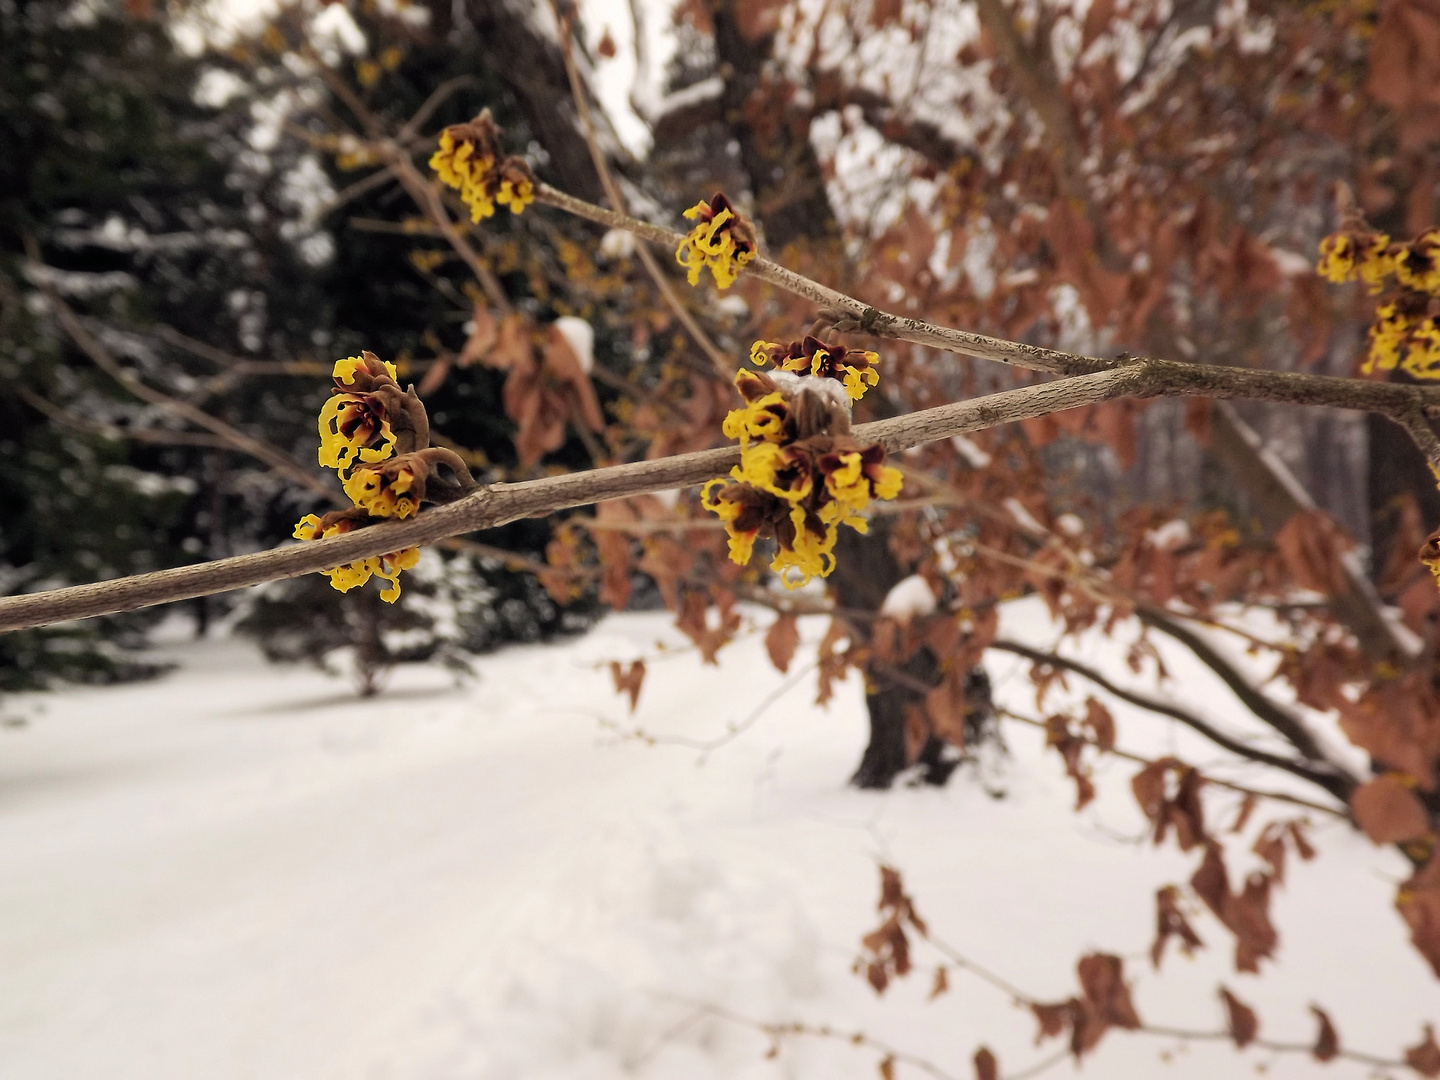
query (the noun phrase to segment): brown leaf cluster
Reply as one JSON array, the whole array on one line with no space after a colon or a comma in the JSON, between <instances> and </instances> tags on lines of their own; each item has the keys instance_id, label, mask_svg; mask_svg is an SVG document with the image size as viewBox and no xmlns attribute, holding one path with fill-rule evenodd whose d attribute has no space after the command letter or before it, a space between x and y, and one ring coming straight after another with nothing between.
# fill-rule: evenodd
<instances>
[{"instance_id":1,"label":"brown leaf cluster","mask_svg":"<svg viewBox=\"0 0 1440 1080\"><path fill-rule=\"evenodd\" d=\"M1426 1078L1440 1077L1440 1046L1436 1043L1433 1025L1425 1024L1422 1041L1414 1046L1406 1049L1404 1059L1407 1066Z\"/></svg>"},{"instance_id":2,"label":"brown leaf cluster","mask_svg":"<svg viewBox=\"0 0 1440 1080\"><path fill-rule=\"evenodd\" d=\"M1132 790L1141 810L1153 826L1153 842L1157 846L1164 842L1171 828L1175 830L1176 842L1182 851L1188 851L1209 840L1200 793L1205 782L1202 774L1175 758L1166 757L1147 765L1131 779Z\"/></svg>"},{"instance_id":3,"label":"brown leaf cluster","mask_svg":"<svg viewBox=\"0 0 1440 1080\"><path fill-rule=\"evenodd\" d=\"M928 928L916 911L912 899L905 891L900 872L884 864L880 867L881 892L877 907L885 917L880 925L862 938L863 954L856 962L855 970L863 970L867 980L877 993L883 993L893 979L906 976L912 968L907 926L924 937L928 935ZM932 996L941 991L932 989Z\"/></svg>"},{"instance_id":4,"label":"brown leaf cluster","mask_svg":"<svg viewBox=\"0 0 1440 1080\"><path fill-rule=\"evenodd\" d=\"M1077 966L1081 995L1056 1004L1032 1003L1030 1007L1039 1024L1038 1041L1070 1032L1070 1051L1077 1060L1096 1046L1111 1027L1133 1030L1142 1026L1123 977L1123 961L1114 955L1095 953L1082 957Z\"/></svg>"},{"instance_id":5,"label":"brown leaf cluster","mask_svg":"<svg viewBox=\"0 0 1440 1080\"><path fill-rule=\"evenodd\" d=\"M700 652L703 662L718 666L717 656L720 649L732 640L742 625L741 615L736 606L736 598L733 592L719 585L713 585L708 590L690 589L683 592L675 625L692 640ZM712 601L716 615L715 619L710 619Z\"/></svg>"},{"instance_id":6,"label":"brown leaf cluster","mask_svg":"<svg viewBox=\"0 0 1440 1080\"><path fill-rule=\"evenodd\" d=\"M1219 845L1212 840L1206 844L1205 857L1190 882L1191 887L1216 917L1235 937L1235 968L1242 972L1258 972L1260 960L1272 956L1278 944L1278 935L1269 917L1270 895L1273 879L1270 874L1255 872L1248 876L1242 889L1237 893L1231 891L1228 875Z\"/></svg>"},{"instance_id":7,"label":"brown leaf cluster","mask_svg":"<svg viewBox=\"0 0 1440 1080\"><path fill-rule=\"evenodd\" d=\"M1194 930L1179 905L1180 894L1176 885L1166 885L1156 892L1156 937L1150 952L1153 967L1159 970L1166 945L1171 937L1179 937L1181 952L1188 957L1196 950L1204 947L1202 940Z\"/></svg>"},{"instance_id":8,"label":"brown leaf cluster","mask_svg":"<svg viewBox=\"0 0 1440 1080\"><path fill-rule=\"evenodd\" d=\"M605 423L594 387L571 346L557 327L538 328L518 312L507 315L498 322L477 308L474 330L460 355L461 367L475 360L508 373L502 391L503 408L516 427L514 442L521 467L529 467L564 444L568 425L582 426L590 432L603 432Z\"/></svg>"}]
</instances>

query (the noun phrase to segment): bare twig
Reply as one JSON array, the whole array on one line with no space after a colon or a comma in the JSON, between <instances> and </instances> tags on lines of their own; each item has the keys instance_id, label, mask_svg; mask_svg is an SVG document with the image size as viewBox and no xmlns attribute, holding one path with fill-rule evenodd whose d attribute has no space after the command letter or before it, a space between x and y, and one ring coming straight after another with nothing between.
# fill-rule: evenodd
<instances>
[{"instance_id":1,"label":"bare twig","mask_svg":"<svg viewBox=\"0 0 1440 1080\"><path fill-rule=\"evenodd\" d=\"M857 1030L848 1031L834 1028L828 1025L814 1025L801 1022L765 1022L748 1017L717 1005L694 1002L686 1002L698 1010L735 1024L763 1033L770 1038L774 1047L786 1037L807 1037L846 1042L853 1046L874 1051L892 1063L902 1063L939 1080L960 1080L956 1075L945 1071L929 1060L899 1049Z\"/></svg>"},{"instance_id":2,"label":"bare twig","mask_svg":"<svg viewBox=\"0 0 1440 1080\"><path fill-rule=\"evenodd\" d=\"M1290 773L1315 784L1345 802L1356 783L1349 776L1318 767L1311 763L1326 760L1318 756L1302 761L1268 752L1249 745L1217 728L1189 709L1118 685L1090 666L1052 652L1047 652L1013 641L998 639L989 647L1024 657L1036 663L1050 665L1068 670L1095 684L1114 696L1133 705L1175 719L1231 753Z\"/></svg>"},{"instance_id":3,"label":"bare twig","mask_svg":"<svg viewBox=\"0 0 1440 1080\"><path fill-rule=\"evenodd\" d=\"M1327 805L1285 793L1259 789L1217 778L1207 773L1203 773L1204 780L1208 784L1238 793L1297 806L1316 812L1348 820L1348 812L1333 805ZM1047 726L1045 721L997 706L995 711L1006 718L1025 725L1043 729ZM1143 765L1154 764L1153 759L1117 748L1106 748L1104 752L1127 761ZM1076 733L1075 737L1091 746L1100 746L1098 740ZM1003 651L1015 651L997 642L991 646Z\"/></svg>"},{"instance_id":4,"label":"bare twig","mask_svg":"<svg viewBox=\"0 0 1440 1080\"><path fill-rule=\"evenodd\" d=\"M571 22L556 9L555 15L560 27L560 43L572 94L581 122L581 128L595 168L607 197L616 211L625 213L626 205L596 135L586 92L573 57ZM636 253L667 304L691 337L711 361L718 375L727 381L734 376L735 360L715 345L680 298L652 252L643 245L638 245Z\"/></svg>"},{"instance_id":5,"label":"bare twig","mask_svg":"<svg viewBox=\"0 0 1440 1080\"><path fill-rule=\"evenodd\" d=\"M218 436L233 448L254 457L275 471L312 492L332 501L338 498L337 493L319 477L271 445L248 435L192 405L155 390L126 368L87 330L73 311L53 289L46 289L47 297L60 323L74 341L97 365L134 395Z\"/></svg>"},{"instance_id":6,"label":"bare twig","mask_svg":"<svg viewBox=\"0 0 1440 1080\"><path fill-rule=\"evenodd\" d=\"M56 422L80 431L113 439L124 439L152 444L193 446L228 449L232 444L218 436L192 432L128 426L108 423L80 416L62 409L22 386L15 388L21 399Z\"/></svg>"},{"instance_id":7,"label":"bare twig","mask_svg":"<svg viewBox=\"0 0 1440 1080\"><path fill-rule=\"evenodd\" d=\"M956 949L935 936L932 930L925 939L956 968L976 975L990 985L1005 993L1022 1006L1032 1006L1044 1004L1041 1000L1019 990L1008 982L967 958ZM1133 1033L1185 1040L1234 1042L1234 1036L1230 1031L1188 1029L1143 1023L1128 1030ZM1404 1068L1404 1062L1363 1052L1340 1048L1336 1056L1351 1061L1382 1068ZM1314 1043L1296 1043L1254 1038L1247 1045L1280 1053L1300 1053L1308 1055L1314 1053Z\"/></svg>"},{"instance_id":8,"label":"bare twig","mask_svg":"<svg viewBox=\"0 0 1440 1080\"><path fill-rule=\"evenodd\" d=\"M1183 624L1173 613L1149 604L1143 604L1136 607L1136 614L1139 619L1182 644L1215 673L1249 710L1284 737L1306 758L1312 761L1328 760L1316 740L1298 717L1259 691L1202 636ZM1348 792L1355 782L1351 779L1343 797L1348 798Z\"/></svg>"}]
</instances>

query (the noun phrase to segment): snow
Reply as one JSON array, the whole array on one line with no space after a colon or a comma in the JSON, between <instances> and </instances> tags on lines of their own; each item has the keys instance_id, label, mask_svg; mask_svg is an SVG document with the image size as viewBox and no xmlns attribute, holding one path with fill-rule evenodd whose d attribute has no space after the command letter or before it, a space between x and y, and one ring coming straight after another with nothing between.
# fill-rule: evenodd
<instances>
[{"instance_id":1,"label":"snow","mask_svg":"<svg viewBox=\"0 0 1440 1080\"><path fill-rule=\"evenodd\" d=\"M561 316L554 324L576 357L582 372L588 375L594 367L594 330L589 322L574 316Z\"/></svg>"},{"instance_id":2,"label":"snow","mask_svg":"<svg viewBox=\"0 0 1440 1080\"><path fill-rule=\"evenodd\" d=\"M1185 520L1177 518L1147 532L1146 540L1152 547L1164 551L1177 549L1190 543L1192 539L1191 529Z\"/></svg>"},{"instance_id":3,"label":"snow","mask_svg":"<svg viewBox=\"0 0 1440 1080\"><path fill-rule=\"evenodd\" d=\"M992 461L992 456L972 440L962 435L951 436L951 444L972 468L981 469L988 467Z\"/></svg>"},{"instance_id":4,"label":"snow","mask_svg":"<svg viewBox=\"0 0 1440 1080\"><path fill-rule=\"evenodd\" d=\"M890 589L881 605L880 613L906 625L917 616L929 615L936 610L936 598L929 584L923 576L916 574L903 579Z\"/></svg>"},{"instance_id":5,"label":"snow","mask_svg":"<svg viewBox=\"0 0 1440 1080\"><path fill-rule=\"evenodd\" d=\"M877 860L895 863L936 935L1033 994L1059 999L1075 991L1073 960L1094 947L1124 955L1141 1016L1156 1024L1219 1026L1218 981L1258 1008L1267 1037L1312 1039L1311 1000L1329 1009L1345 1045L1391 1055L1440 1017L1440 994L1390 904L1404 861L1337 825L1317 828L1318 860L1292 866L1273 912L1282 937L1280 963L1258 980L1230 972L1228 937L1207 914L1195 922L1209 948L1190 961L1173 954L1157 976L1147 962L1155 887L1188 877L1196 858L1149 846L1127 787L1134 766L1109 758L1096 765L1101 798L1077 816L1073 788L1038 732L1008 724L1007 797L993 800L962 770L947 787L860 792L844 785L865 743L862 689L853 673L828 711L814 707L813 653L825 621L802 619L802 647L787 677L767 665L761 640L770 615L753 611L750 631L707 668L660 614L612 616L585 638L480 657L476 681L458 685L436 668L401 668L378 698L356 700L346 679L265 664L246 643L224 640L166 646L179 668L156 682L7 698L3 711L27 723L0 727L0 1060L5 1080L228 1078L546 1080L874 1077L877 1055L839 1041L787 1040L774 1060L763 1035L705 1011L711 1005L765 1022L800 1020L862 1030L964 1077L981 1042L1015 1072L1057 1050L1033 1045L1034 1021L992 988L952 970L951 992L930 1003L924 972L877 997L850 969L861 935L876 924ZM1081 1071L1061 1062L1046 1076L1185 1079L1246 1074L1262 1063L1276 1079L1320 1074L1312 1060L1111 1033ZM1233 779L1252 776L1188 734L1111 701L1122 746L1145 754L1171 750ZM1243 729L1229 693L1168 652L1177 680L1165 689ZM990 654L997 695L1016 712L1037 713L1022 661ZM1006 607L1001 632L1040 645L1056 637L1037 602ZM649 672L634 715L613 691L606 663L645 656ZM1065 650L1128 682L1123 650L1087 638ZM1359 1080L1365 1068L1336 1061L1322 1075ZM1249 842L1227 842L1235 870ZM939 958L917 942L918 963Z\"/></svg>"}]
</instances>

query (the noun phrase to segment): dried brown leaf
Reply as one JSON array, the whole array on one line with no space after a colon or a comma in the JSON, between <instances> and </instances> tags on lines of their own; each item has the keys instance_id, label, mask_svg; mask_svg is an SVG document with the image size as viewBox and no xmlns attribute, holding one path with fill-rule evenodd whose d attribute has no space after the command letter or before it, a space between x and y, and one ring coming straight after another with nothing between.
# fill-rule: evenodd
<instances>
[{"instance_id":1,"label":"dried brown leaf","mask_svg":"<svg viewBox=\"0 0 1440 1080\"><path fill-rule=\"evenodd\" d=\"M1250 875L1242 892L1229 898L1224 921L1236 936L1236 967L1238 971L1258 972L1259 961L1272 955L1278 943L1278 935L1269 917L1269 905L1272 880L1269 875L1256 873Z\"/></svg>"},{"instance_id":2,"label":"dried brown leaf","mask_svg":"<svg viewBox=\"0 0 1440 1080\"><path fill-rule=\"evenodd\" d=\"M1225 923L1225 914L1230 896L1228 876L1219 845L1212 842L1206 845L1206 851L1200 866L1190 880L1191 887L1216 917Z\"/></svg>"},{"instance_id":3,"label":"dried brown leaf","mask_svg":"<svg viewBox=\"0 0 1440 1080\"><path fill-rule=\"evenodd\" d=\"M773 666L782 673L786 673L798 647L799 639L797 617L792 614L782 614L772 624L767 632L764 642L767 653Z\"/></svg>"},{"instance_id":4,"label":"dried brown leaf","mask_svg":"<svg viewBox=\"0 0 1440 1080\"><path fill-rule=\"evenodd\" d=\"M1131 781L1132 791L1141 810L1148 820L1155 824L1160 823L1162 810L1165 804L1166 784L1165 778L1169 759L1163 759L1145 766Z\"/></svg>"},{"instance_id":5,"label":"dried brown leaf","mask_svg":"<svg viewBox=\"0 0 1440 1080\"><path fill-rule=\"evenodd\" d=\"M1316 850L1305 835L1303 822L1298 821L1292 821L1289 826L1289 833L1298 854L1303 861L1310 861L1316 856Z\"/></svg>"},{"instance_id":6,"label":"dried brown leaf","mask_svg":"<svg viewBox=\"0 0 1440 1080\"><path fill-rule=\"evenodd\" d=\"M1424 1077L1433 1079L1440 1076L1440 1046L1436 1043L1433 1025L1425 1024L1423 1033L1423 1037L1420 1043L1405 1050L1405 1062L1407 1066Z\"/></svg>"},{"instance_id":7,"label":"dried brown leaf","mask_svg":"<svg viewBox=\"0 0 1440 1080\"><path fill-rule=\"evenodd\" d=\"M1342 556L1354 544L1329 516L1318 510L1302 510L1294 515L1275 535L1274 541L1289 572L1299 586L1327 595L1343 592L1348 584Z\"/></svg>"},{"instance_id":8,"label":"dried brown leaf","mask_svg":"<svg viewBox=\"0 0 1440 1080\"><path fill-rule=\"evenodd\" d=\"M1338 1034L1326 1012L1317 1006L1311 1005L1310 1010L1316 1017L1320 1025L1315 1045L1312 1051L1314 1057L1321 1062L1327 1062L1333 1060L1340 1053L1340 1046Z\"/></svg>"},{"instance_id":9,"label":"dried brown leaf","mask_svg":"<svg viewBox=\"0 0 1440 1080\"><path fill-rule=\"evenodd\" d=\"M1104 32L1112 19L1116 8L1116 0L1094 0L1089 7L1084 23L1081 49L1082 53Z\"/></svg>"},{"instance_id":10,"label":"dried brown leaf","mask_svg":"<svg viewBox=\"0 0 1440 1080\"><path fill-rule=\"evenodd\" d=\"M646 666L643 659L635 661L625 669L616 661L610 662L610 670L616 692L628 694L630 699L630 712L634 713L646 673Z\"/></svg>"},{"instance_id":11,"label":"dried brown leaf","mask_svg":"<svg viewBox=\"0 0 1440 1080\"><path fill-rule=\"evenodd\" d=\"M1203 948L1203 943L1178 906L1179 890L1176 885L1167 885L1158 890L1156 895L1157 921L1156 937L1151 949L1152 966L1159 969L1165 946L1171 936L1180 937L1182 953L1189 956L1197 949Z\"/></svg>"},{"instance_id":12,"label":"dried brown leaf","mask_svg":"<svg viewBox=\"0 0 1440 1080\"><path fill-rule=\"evenodd\" d=\"M1030 1008L1039 1025L1036 1040L1037 1046L1043 1039L1061 1036L1071 1024L1074 1001L1054 1004L1031 1003Z\"/></svg>"},{"instance_id":13,"label":"dried brown leaf","mask_svg":"<svg viewBox=\"0 0 1440 1080\"><path fill-rule=\"evenodd\" d=\"M850 638L849 627L840 619L833 619L818 649L818 684L817 705L826 705L833 695L833 683L846 677L849 665L849 650L840 651L840 646Z\"/></svg>"},{"instance_id":14,"label":"dried brown leaf","mask_svg":"<svg viewBox=\"0 0 1440 1080\"><path fill-rule=\"evenodd\" d=\"M1242 1050L1257 1036L1259 1023L1257 1015L1252 1008L1233 996L1227 988L1221 986L1219 992L1227 1011L1227 1028L1237 1047Z\"/></svg>"},{"instance_id":15,"label":"dried brown leaf","mask_svg":"<svg viewBox=\"0 0 1440 1080\"><path fill-rule=\"evenodd\" d=\"M1401 843L1424 836L1431 828L1429 815L1424 805L1404 779L1392 772L1373 779L1358 787L1352 794L1350 802L1356 821L1371 840L1377 844Z\"/></svg>"},{"instance_id":16,"label":"dried brown leaf","mask_svg":"<svg viewBox=\"0 0 1440 1080\"><path fill-rule=\"evenodd\" d=\"M1132 1003L1128 988L1123 979L1123 961L1117 956L1099 953L1086 955L1078 962L1077 971L1086 1002L1094 1007L1104 1018L1108 1024L1132 1030L1140 1027L1141 1023Z\"/></svg>"},{"instance_id":17,"label":"dried brown leaf","mask_svg":"<svg viewBox=\"0 0 1440 1080\"><path fill-rule=\"evenodd\" d=\"M1270 866L1274 881L1278 884L1284 884L1285 857L1286 851L1285 843L1286 829L1285 824L1272 822L1263 829L1252 850Z\"/></svg>"},{"instance_id":18,"label":"dried brown leaf","mask_svg":"<svg viewBox=\"0 0 1440 1080\"><path fill-rule=\"evenodd\" d=\"M1427 960L1440 978L1440 851L1431 856L1428 862L1399 887L1395 905L1410 928L1414 946Z\"/></svg>"},{"instance_id":19,"label":"dried brown leaf","mask_svg":"<svg viewBox=\"0 0 1440 1080\"><path fill-rule=\"evenodd\" d=\"M925 700L925 714L929 721L929 727L933 734L954 746L964 750L966 718L970 710L970 701L966 691L967 671L956 664L945 671L940 684L930 691Z\"/></svg>"},{"instance_id":20,"label":"dried brown leaf","mask_svg":"<svg viewBox=\"0 0 1440 1080\"><path fill-rule=\"evenodd\" d=\"M1106 706L1093 697L1089 697L1086 702L1086 713L1083 723L1089 730L1097 746L1103 751L1108 752L1114 749L1116 738L1116 728L1113 716Z\"/></svg>"},{"instance_id":21,"label":"dried brown leaf","mask_svg":"<svg viewBox=\"0 0 1440 1080\"><path fill-rule=\"evenodd\" d=\"M941 966L936 968L929 997L930 1001L949 991L949 985L947 971L945 967Z\"/></svg>"}]
</instances>

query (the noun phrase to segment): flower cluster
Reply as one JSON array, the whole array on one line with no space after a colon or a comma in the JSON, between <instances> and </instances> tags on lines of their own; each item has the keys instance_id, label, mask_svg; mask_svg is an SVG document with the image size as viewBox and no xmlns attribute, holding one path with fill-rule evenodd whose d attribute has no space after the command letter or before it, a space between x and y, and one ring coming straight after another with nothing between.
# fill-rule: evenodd
<instances>
[{"instance_id":1,"label":"flower cluster","mask_svg":"<svg viewBox=\"0 0 1440 1080\"><path fill-rule=\"evenodd\" d=\"M434 501L449 501L476 486L461 458L450 450L429 447L428 416L413 387L401 392L395 366L366 351L361 356L338 360L333 369L333 389L319 415L319 464L336 470L354 507L320 516L308 515L297 524L293 535L300 540L326 539L387 518L403 519L414 515L427 497ZM418 562L418 548L408 548L398 552L361 560L326 571L334 588L343 592L366 583L374 575L391 583L380 596L392 604L400 595L398 575ZM457 480L450 484L435 476L435 468L442 463L453 470Z\"/></svg>"},{"instance_id":2,"label":"flower cluster","mask_svg":"<svg viewBox=\"0 0 1440 1080\"><path fill-rule=\"evenodd\" d=\"M1369 330L1367 356L1362 374L1398 369L1422 381L1440 379L1440 229L1431 229L1408 243L1392 243L1389 236L1352 224L1322 241L1318 272L1332 282L1363 281L1374 295L1390 289L1390 293L1376 311L1376 319Z\"/></svg>"},{"instance_id":3,"label":"flower cluster","mask_svg":"<svg viewBox=\"0 0 1440 1080\"><path fill-rule=\"evenodd\" d=\"M683 213L685 218L697 222L676 250L677 262L686 267L689 285L697 286L702 269L709 267L719 289L727 288L735 281L741 269L758 256L758 245L753 223L733 207L723 193L717 193L708 203L702 200Z\"/></svg>"},{"instance_id":4,"label":"flower cluster","mask_svg":"<svg viewBox=\"0 0 1440 1080\"><path fill-rule=\"evenodd\" d=\"M752 346L750 357L752 363L762 367L771 364L780 370L841 381L851 401L861 399L868 388L879 384L879 375L874 366L879 362L878 354L869 351L847 350L844 345L824 343L808 335L801 341L792 341L788 345L757 341Z\"/></svg>"},{"instance_id":5,"label":"flower cluster","mask_svg":"<svg viewBox=\"0 0 1440 1080\"><path fill-rule=\"evenodd\" d=\"M735 380L746 405L729 413L722 426L725 435L740 442L741 460L728 477L709 481L702 490L702 506L720 516L729 537L730 559L742 565L749 563L757 539L774 538L777 551L770 566L790 589L833 571L838 526L847 525L863 533L869 528L863 513L873 498L888 499L897 497L904 482L899 470L884 465L885 451L878 443L863 447L851 436L848 407L815 376L770 375L741 370Z\"/></svg>"},{"instance_id":6,"label":"flower cluster","mask_svg":"<svg viewBox=\"0 0 1440 1080\"><path fill-rule=\"evenodd\" d=\"M1340 231L1325 238L1320 245L1321 257L1316 271L1328 280L1337 284L1359 279L1366 284L1372 294L1377 294L1383 289L1385 280L1394 272L1394 259L1390 251L1390 237L1386 235L1359 228Z\"/></svg>"},{"instance_id":7,"label":"flower cluster","mask_svg":"<svg viewBox=\"0 0 1440 1080\"><path fill-rule=\"evenodd\" d=\"M444 128L439 138L439 147L428 163L443 183L459 191L461 198L470 208L472 223L494 215L497 204L506 206L517 214L534 201L535 181L527 164L520 157L502 157L500 145L501 130L486 108L471 122Z\"/></svg>"},{"instance_id":8,"label":"flower cluster","mask_svg":"<svg viewBox=\"0 0 1440 1080\"><path fill-rule=\"evenodd\" d=\"M365 584L373 575L382 578L391 584L380 593L382 601L393 603L399 598L401 591L398 579L400 573L415 566L419 558L419 548L411 547L397 552L356 561L323 572L329 577L334 588L342 593ZM350 511L341 511L336 514L328 514L323 518L313 514L305 516L295 527L294 535L297 539L308 540L332 537L349 531L357 525Z\"/></svg>"}]
</instances>

